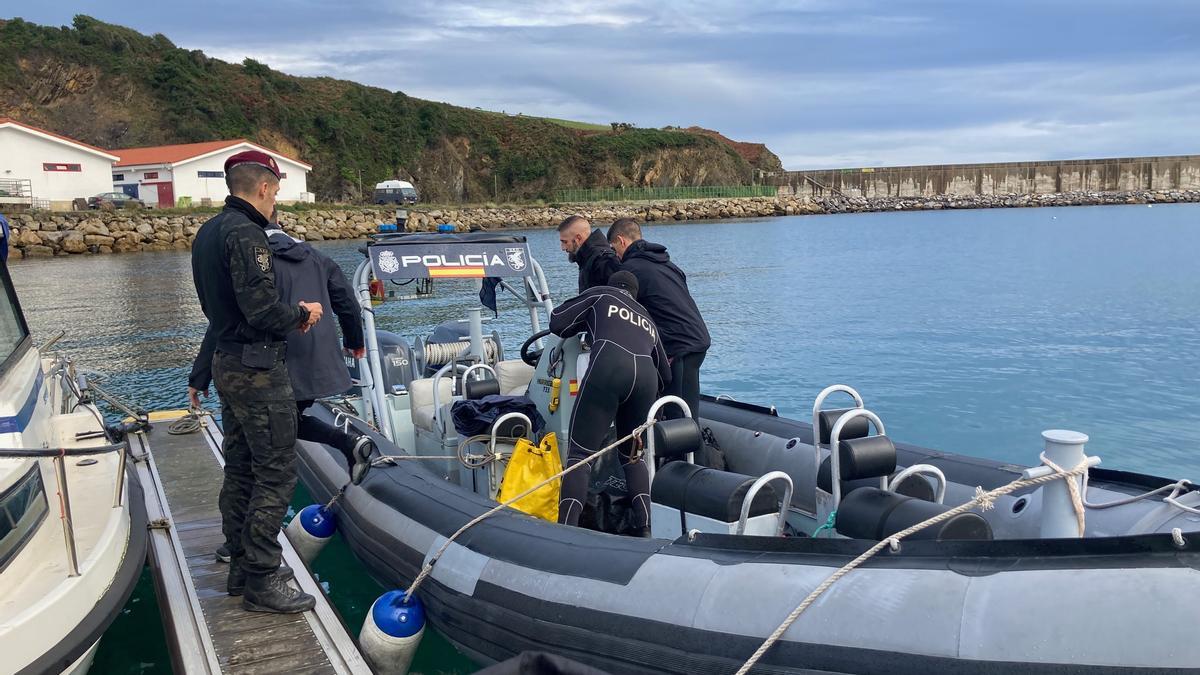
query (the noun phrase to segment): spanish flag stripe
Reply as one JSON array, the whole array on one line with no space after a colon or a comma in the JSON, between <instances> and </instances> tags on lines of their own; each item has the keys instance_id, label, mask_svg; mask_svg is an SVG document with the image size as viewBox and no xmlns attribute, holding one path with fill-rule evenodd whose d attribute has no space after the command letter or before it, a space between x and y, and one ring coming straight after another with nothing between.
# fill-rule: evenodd
<instances>
[{"instance_id":1,"label":"spanish flag stripe","mask_svg":"<svg viewBox=\"0 0 1200 675\"><path fill-rule=\"evenodd\" d=\"M481 278L485 276L485 270L481 267L460 267L456 268L428 268L429 277L468 278Z\"/></svg>"}]
</instances>

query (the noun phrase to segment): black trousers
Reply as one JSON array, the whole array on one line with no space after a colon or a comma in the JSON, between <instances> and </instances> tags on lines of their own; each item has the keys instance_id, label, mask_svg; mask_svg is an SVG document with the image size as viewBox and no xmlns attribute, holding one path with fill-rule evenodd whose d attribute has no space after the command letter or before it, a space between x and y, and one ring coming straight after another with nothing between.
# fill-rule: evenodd
<instances>
[{"instance_id":1,"label":"black trousers","mask_svg":"<svg viewBox=\"0 0 1200 675\"><path fill-rule=\"evenodd\" d=\"M644 422L656 395L658 382L657 370L650 356L637 356L606 341L592 351L589 365L581 383L571 418L567 468L576 464L600 450L611 425L615 422L618 437L623 437ZM634 460L632 440L618 448L626 481L627 494L634 516L633 527L646 527L649 523L649 472L644 460L639 456ZM563 478L559 506L559 522L576 526L587 498L590 470L581 469L570 473Z\"/></svg>"},{"instance_id":2,"label":"black trousers","mask_svg":"<svg viewBox=\"0 0 1200 675\"><path fill-rule=\"evenodd\" d=\"M348 468L353 466L354 460L352 453L353 448L359 436L358 432L354 431L349 433L322 420L303 413L315 402L312 400L296 401L296 406L298 417L298 424L297 439L328 445L341 451L346 459Z\"/></svg>"},{"instance_id":3,"label":"black trousers","mask_svg":"<svg viewBox=\"0 0 1200 675\"><path fill-rule=\"evenodd\" d=\"M698 417L698 409L700 397L699 375L701 366L706 356L706 351L681 354L674 357L671 362L672 380L664 391L662 395L675 395L683 399L688 405L693 417ZM683 416L677 406L667 406L665 416L669 419L679 418Z\"/></svg>"}]
</instances>

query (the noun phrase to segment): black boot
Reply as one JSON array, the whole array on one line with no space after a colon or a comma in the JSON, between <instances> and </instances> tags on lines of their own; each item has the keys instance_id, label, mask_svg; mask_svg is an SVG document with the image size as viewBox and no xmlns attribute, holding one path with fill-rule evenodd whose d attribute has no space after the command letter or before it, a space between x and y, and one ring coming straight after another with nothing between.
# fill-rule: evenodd
<instances>
[{"instance_id":1,"label":"black boot","mask_svg":"<svg viewBox=\"0 0 1200 675\"><path fill-rule=\"evenodd\" d=\"M227 578L227 591L230 596L241 596L245 588L247 575L240 563L231 563L230 569ZM295 575L293 570L289 567L285 565L281 565L275 573L285 582L294 579Z\"/></svg>"},{"instance_id":2,"label":"black boot","mask_svg":"<svg viewBox=\"0 0 1200 675\"><path fill-rule=\"evenodd\" d=\"M349 458L351 462L351 482L355 485L361 484L371 467L371 455L375 447L374 442L368 435L362 434L356 439Z\"/></svg>"},{"instance_id":3,"label":"black boot","mask_svg":"<svg viewBox=\"0 0 1200 675\"><path fill-rule=\"evenodd\" d=\"M263 575L247 575L243 598L243 608L248 611L290 614L304 612L312 609L316 604L313 596L293 588L276 574Z\"/></svg>"}]
</instances>

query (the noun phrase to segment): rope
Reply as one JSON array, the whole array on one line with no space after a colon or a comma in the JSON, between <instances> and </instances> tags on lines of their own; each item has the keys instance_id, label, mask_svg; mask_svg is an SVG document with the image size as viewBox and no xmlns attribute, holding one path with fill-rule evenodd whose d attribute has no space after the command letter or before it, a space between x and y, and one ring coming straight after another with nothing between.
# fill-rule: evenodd
<instances>
[{"instance_id":1,"label":"rope","mask_svg":"<svg viewBox=\"0 0 1200 675\"><path fill-rule=\"evenodd\" d=\"M384 465L396 465L401 461L440 460L457 460L468 468L475 469L482 468L498 459L500 455L478 455L464 452L470 443L479 442L490 443L491 437L488 433L469 437L460 442L457 455L381 455L372 461L372 466L376 467ZM500 436L496 438L497 442L508 442L515 443L518 438Z\"/></svg>"},{"instance_id":2,"label":"rope","mask_svg":"<svg viewBox=\"0 0 1200 675\"><path fill-rule=\"evenodd\" d=\"M1171 495L1163 499L1168 502L1178 496L1179 492L1187 488L1192 483L1187 479L1181 479L1174 483L1163 486L1157 489L1134 496L1103 503L1091 503L1086 500L1087 482L1085 478L1084 487L1085 494L1083 503L1085 507L1092 509L1105 509L1128 504L1147 498L1168 490L1172 490ZM1191 507L1175 504L1189 511Z\"/></svg>"},{"instance_id":3,"label":"rope","mask_svg":"<svg viewBox=\"0 0 1200 675\"><path fill-rule=\"evenodd\" d=\"M835 528L836 510L830 512L825 523L813 531L812 537L817 538L821 532L827 530L832 532Z\"/></svg>"},{"instance_id":4,"label":"rope","mask_svg":"<svg viewBox=\"0 0 1200 675\"><path fill-rule=\"evenodd\" d=\"M171 423L168 427L168 434L173 435L184 435L193 433L197 431L201 428L200 416L202 412L195 410L190 410L188 414Z\"/></svg>"},{"instance_id":5,"label":"rope","mask_svg":"<svg viewBox=\"0 0 1200 675\"><path fill-rule=\"evenodd\" d=\"M425 565L405 594L403 601L407 602L432 571L435 564L455 540L470 528L541 488L590 463L626 442L638 437L656 422L651 420L634 429L631 433L615 441L611 444L597 451L590 456L560 472L538 483L506 501L499 504L463 525L446 540Z\"/></svg>"},{"instance_id":6,"label":"rope","mask_svg":"<svg viewBox=\"0 0 1200 675\"><path fill-rule=\"evenodd\" d=\"M424 347L425 357L427 365L441 366L459 358L469 350L470 346L469 340L449 343L426 343ZM498 346L490 336L484 338L483 343L486 362L495 363L498 357Z\"/></svg>"},{"instance_id":7,"label":"rope","mask_svg":"<svg viewBox=\"0 0 1200 675\"><path fill-rule=\"evenodd\" d=\"M1064 479L1067 484L1070 495L1073 508L1077 519L1078 531L1078 536L1083 537L1085 529L1085 515L1083 501L1083 497L1075 480L1068 478ZM1046 457L1043 451L1039 456L1041 462L1059 474L1066 474L1068 472Z\"/></svg>"},{"instance_id":8,"label":"rope","mask_svg":"<svg viewBox=\"0 0 1200 675\"><path fill-rule=\"evenodd\" d=\"M402 461L437 460L446 460L461 459L456 455L442 455L430 456L408 455L381 455L371 462L372 467L376 467L384 465L395 465Z\"/></svg>"},{"instance_id":9,"label":"rope","mask_svg":"<svg viewBox=\"0 0 1200 675\"><path fill-rule=\"evenodd\" d=\"M323 507L326 510L330 510L343 495L351 484L350 482L341 487Z\"/></svg>"},{"instance_id":10,"label":"rope","mask_svg":"<svg viewBox=\"0 0 1200 675\"><path fill-rule=\"evenodd\" d=\"M963 513L977 505L984 511L993 508L995 498L1005 495L1022 488L1051 482L1055 480L1066 480L1070 485L1074 485L1073 477L1086 474L1088 467L1086 461L1068 472L1048 464L1056 473L1032 479L1020 479L990 491L977 487L975 497L970 501L901 531L877 543L865 552L835 572L813 590L766 639L735 675L745 675L815 600L841 578L871 558L885 547L891 547L893 551L898 550L900 540L914 533ZM1077 513L1083 509L1077 488L1071 492Z\"/></svg>"}]
</instances>

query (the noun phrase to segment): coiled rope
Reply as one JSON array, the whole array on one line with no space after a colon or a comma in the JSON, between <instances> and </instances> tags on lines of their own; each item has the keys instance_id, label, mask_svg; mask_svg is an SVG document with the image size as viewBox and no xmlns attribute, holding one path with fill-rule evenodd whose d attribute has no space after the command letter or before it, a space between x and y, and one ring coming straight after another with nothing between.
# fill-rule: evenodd
<instances>
[{"instance_id":1,"label":"coiled rope","mask_svg":"<svg viewBox=\"0 0 1200 675\"><path fill-rule=\"evenodd\" d=\"M592 462L626 442L637 438L648 429L654 425L655 421L651 420L634 429L631 433L598 450L588 457L558 473L534 485L517 495L472 519L454 532L430 558L404 595L404 601L407 602L432 571L435 564L457 538L474 526L539 489Z\"/></svg>"},{"instance_id":2,"label":"coiled rope","mask_svg":"<svg viewBox=\"0 0 1200 675\"><path fill-rule=\"evenodd\" d=\"M470 344L466 340L450 343L425 343L424 348L425 357L427 365L443 365L459 358L469 350ZM498 347L495 341L489 337L485 337L483 341L484 351L487 362L492 363L496 362L498 357Z\"/></svg>"},{"instance_id":3,"label":"coiled rope","mask_svg":"<svg viewBox=\"0 0 1200 675\"><path fill-rule=\"evenodd\" d=\"M745 675L816 599L841 578L861 565L887 546L898 551L900 540L923 529L954 517L978 505L983 510L991 510L997 497L1005 495L1022 488L1048 483L1057 480L1066 480L1071 487L1069 488L1077 514L1082 513L1082 500L1073 478L1087 474L1088 466L1086 461L1067 471L1052 465L1043 457L1043 461L1054 473L1031 479L1019 479L1001 487L985 492L981 487L977 487L975 497L966 503L903 530L879 542L828 577L803 600L766 639L747 661L741 667L735 675Z\"/></svg>"},{"instance_id":4,"label":"coiled rope","mask_svg":"<svg viewBox=\"0 0 1200 675\"><path fill-rule=\"evenodd\" d=\"M201 417L206 411L194 409L190 409L187 414L168 425L168 434L173 435L184 435L194 433L201 428Z\"/></svg>"}]
</instances>

